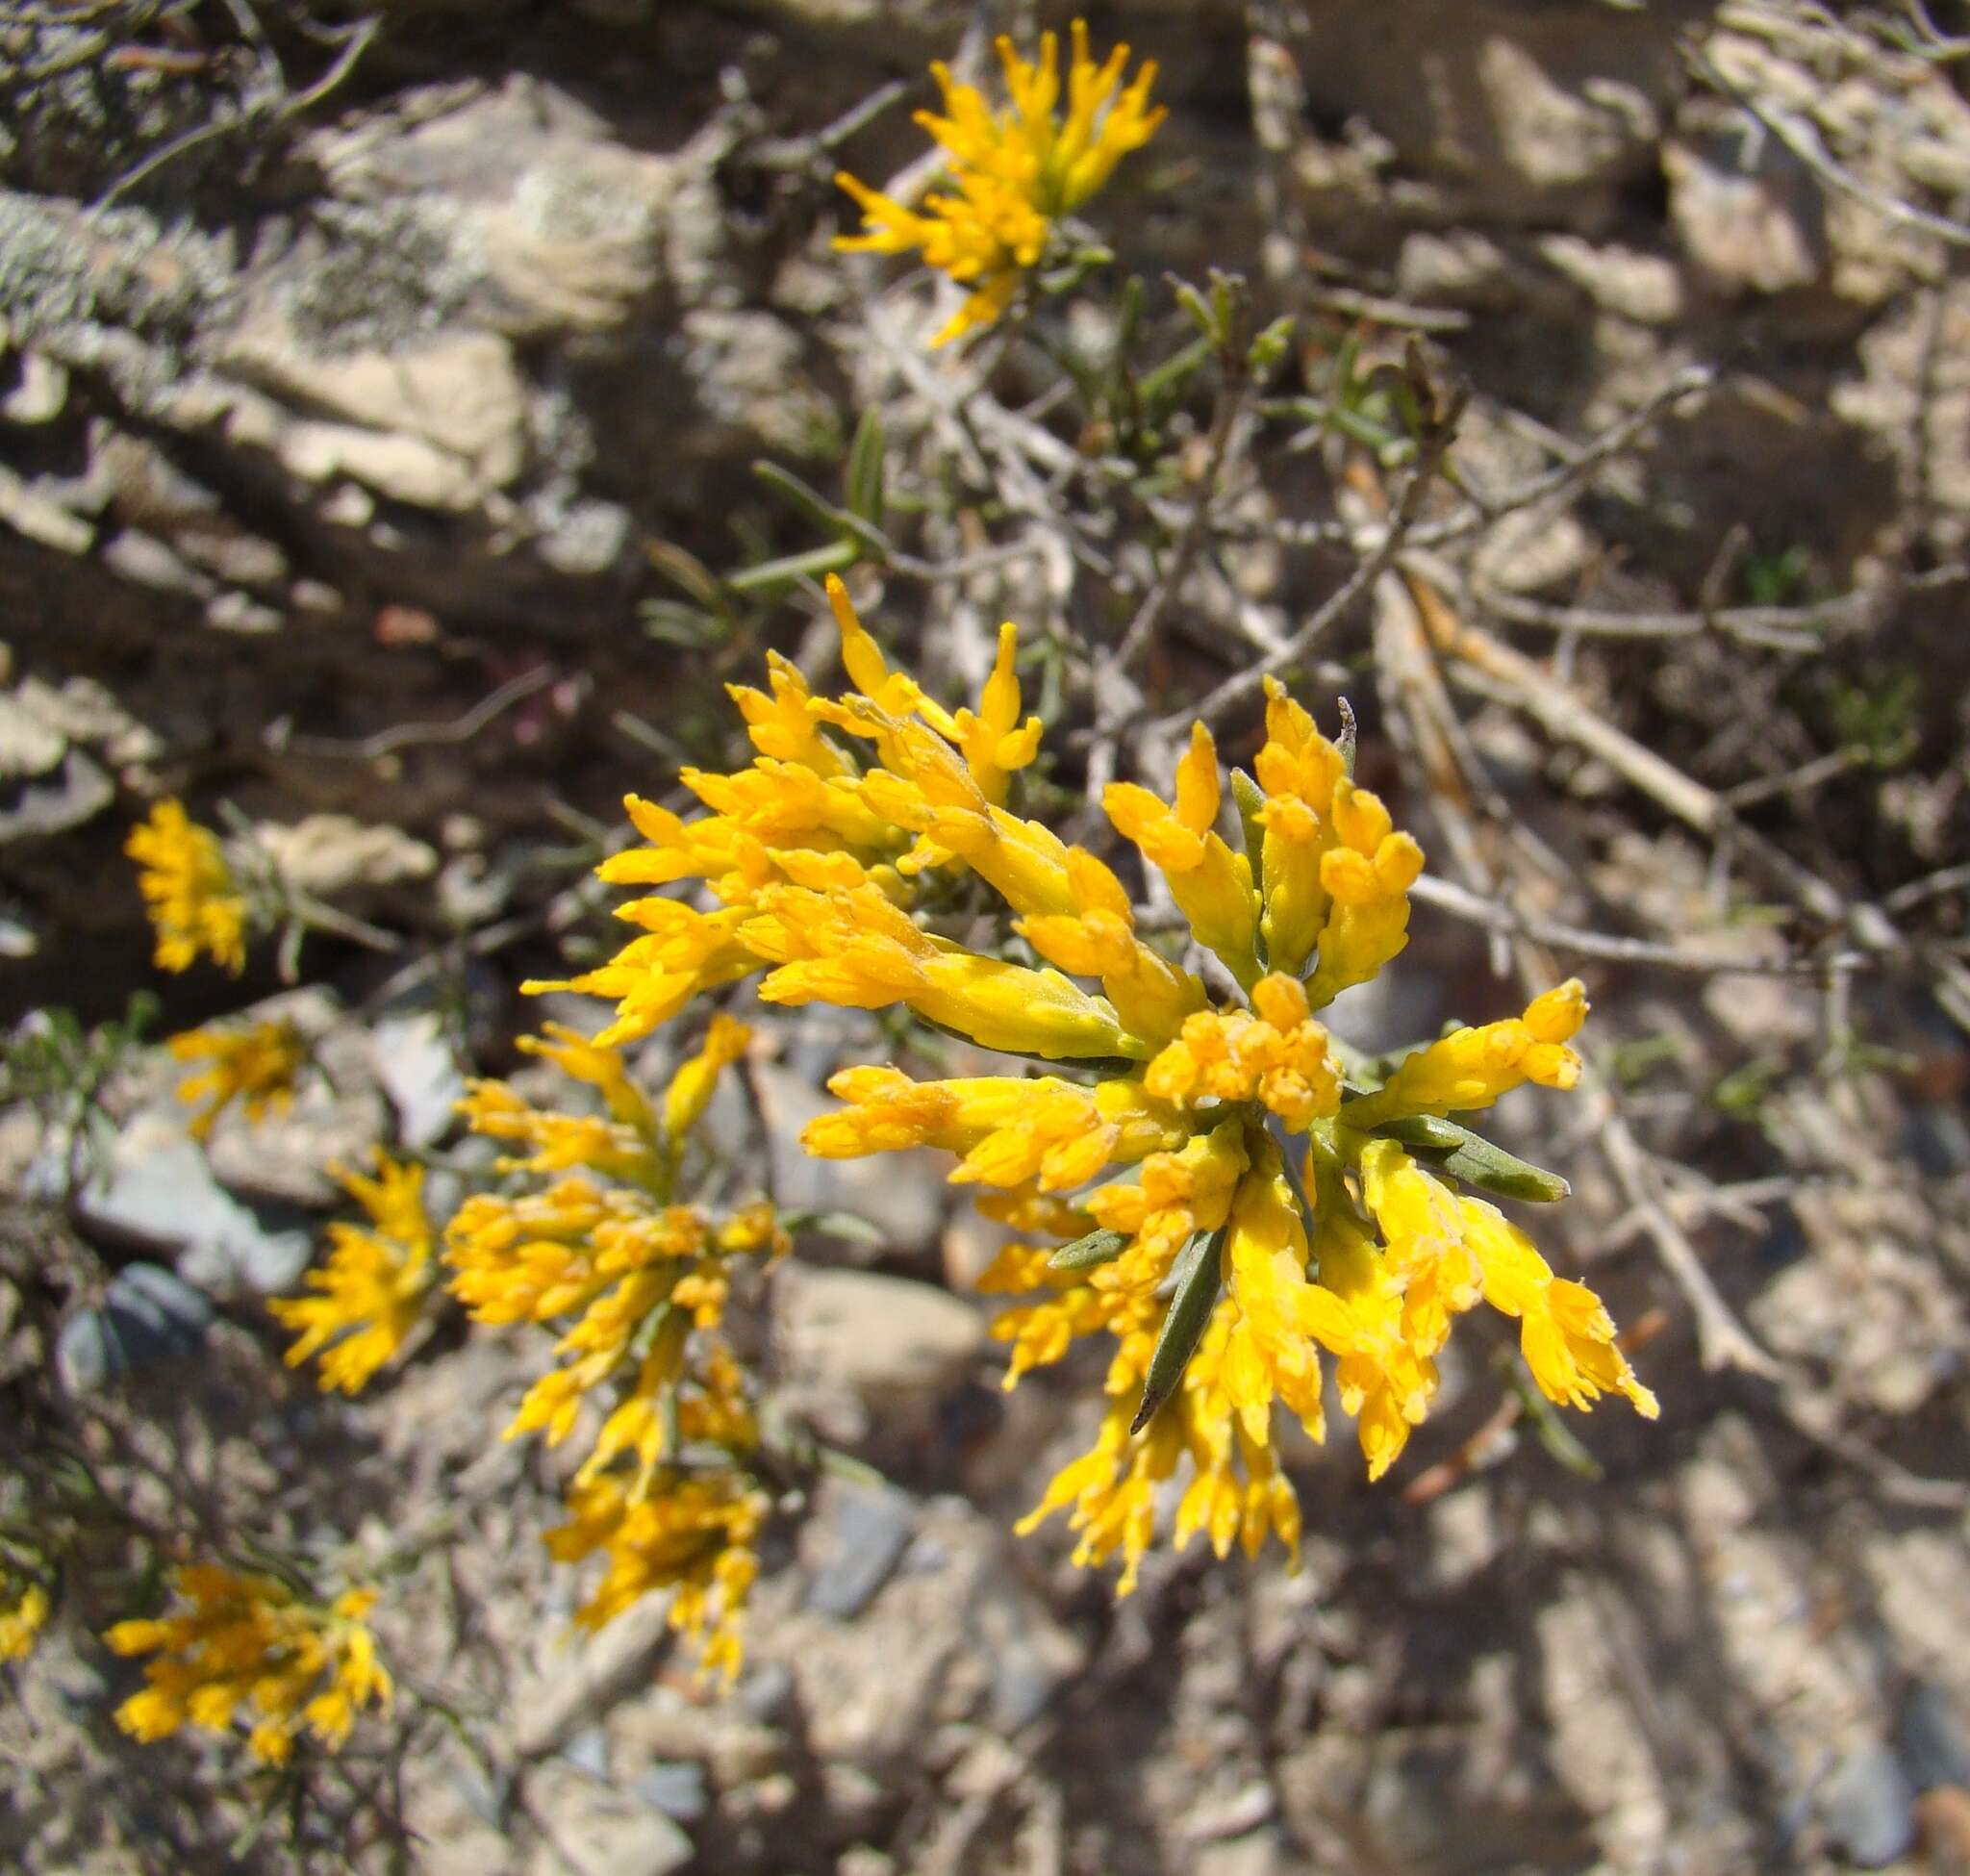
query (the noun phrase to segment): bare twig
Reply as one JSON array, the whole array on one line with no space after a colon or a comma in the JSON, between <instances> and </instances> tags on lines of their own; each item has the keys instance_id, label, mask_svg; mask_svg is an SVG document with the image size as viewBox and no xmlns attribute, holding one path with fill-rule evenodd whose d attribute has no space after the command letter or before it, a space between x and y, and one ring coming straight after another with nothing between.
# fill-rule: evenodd
<instances>
[{"instance_id":1,"label":"bare twig","mask_svg":"<svg viewBox=\"0 0 1970 1876\"><path fill-rule=\"evenodd\" d=\"M1414 526L1408 533L1406 545L1419 548L1446 545L1482 531L1504 515L1539 505L1570 492L1608 461L1627 452L1665 412L1687 397L1708 392L1717 380L1710 367L1690 366L1676 372L1635 409L1577 448L1561 463L1508 489L1475 501L1457 514ZM1275 520L1270 522L1227 524L1223 531L1240 538L1262 538L1298 547L1330 545L1372 545L1345 522Z\"/></svg>"},{"instance_id":2,"label":"bare twig","mask_svg":"<svg viewBox=\"0 0 1970 1876\"><path fill-rule=\"evenodd\" d=\"M1770 111L1726 74L1694 38L1686 37L1678 41L1684 62L1698 75L1758 123L1828 188L1864 205L1900 227L1924 233L1956 247L1970 247L1970 226L1908 204L1861 181L1831 156L1814 126Z\"/></svg>"},{"instance_id":3,"label":"bare twig","mask_svg":"<svg viewBox=\"0 0 1970 1876\"><path fill-rule=\"evenodd\" d=\"M270 71L263 64L270 89L268 94L246 100L235 116L211 120L196 126L154 151L106 188L90 205L91 212L104 210L173 160L201 144L264 119L274 125L304 113L335 90L345 80L382 27L383 15L377 14L353 22L342 36L341 50L322 77L302 91L288 96L282 89L278 63L273 60ZM232 0L235 13L252 19L241 0ZM272 53L261 40L265 61L272 61Z\"/></svg>"},{"instance_id":4,"label":"bare twig","mask_svg":"<svg viewBox=\"0 0 1970 1876\"><path fill-rule=\"evenodd\" d=\"M1461 674L1535 718L1548 732L1597 756L1685 824L1749 858L1766 877L1812 918L1845 930L1859 949L1921 967L1940 1004L1960 1027L1970 1030L1970 970L1934 949L1913 946L1880 905L1853 899L1739 819L1723 797L1602 718L1570 687L1552 677L1534 661L1462 622L1428 580L1411 574L1410 588L1440 648L1460 661Z\"/></svg>"},{"instance_id":5,"label":"bare twig","mask_svg":"<svg viewBox=\"0 0 1970 1876\"><path fill-rule=\"evenodd\" d=\"M1099 660L1092 677L1097 721L1087 758L1085 799L1090 807L1099 801L1115 771L1117 734L1133 689L1124 682L1129 667L1150 640L1190 571L1204 536L1211 508L1246 399L1248 385L1242 351L1222 366L1202 467L1187 513L1164 566L1159 570L1116 646Z\"/></svg>"},{"instance_id":6,"label":"bare twig","mask_svg":"<svg viewBox=\"0 0 1970 1876\"><path fill-rule=\"evenodd\" d=\"M1390 520L1378 532L1379 538L1343 583L1279 648L1225 680L1194 708L1175 711L1153 725L1156 734L1175 734L1194 717L1208 723L1250 699L1262 689L1265 678L1301 662L1329 629L1341 621L1393 563L1415 526L1424 499L1452 438L1469 391L1460 385L1450 393L1445 408L1423 440Z\"/></svg>"},{"instance_id":7,"label":"bare twig","mask_svg":"<svg viewBox=\"0 0 1970 1876\"><path fill-rule=\"evenodd\" d=\"M1529 916L1436 875L1426 874L1410 889L1413 898L1484 929L1530 939L1575 956L1598 958L1616 963L1659 968L1702 976L1747 976L1817 979L1835 970L1864 970L1878 967L1879 960L1864 952L1845 951L1827 958L1759 957L1701 951L1617 934L1602 933Z\"/></svg>"},{"instance_id":8,"label":"bare twig","mask_svg":"<svg viewBox=\"0 0 1970 1876\"><path fill-rule=\"evenodd\" d=\"M1882 901L1882 908L1891 913L1905 912L1932 899L1957 891L1970 888L1970 862L1943 868L1918 880L1907 883L1885 896Z\"/></svg>"},{"instance_id":9,"label":"bare twig","mask_svg":"<svg viewBox=\"0 0 1970 1876\"><path fill-rule=\"evenodd\" d=\"M506 710L550 685L557 675L555 667L543 664L504 683L458 718L439 723L413 723L395 725L363 738L348 740L290 733L283 721L269 725L263 738L270 748L309 756L371 762L396 750L415 746L454 745L469 741Z\"/></svg>"},{"instance_id":10,"label":"bare twig","mask_svg":"<svg viewBox=\"0 0 1970 1876\"><path fill-rule=\"evenodd\" d=\"M1714 1283L1688 1236L1665 1204L1652 1161L1636 1140L1605 1081L1590 1064L1581 1079L1595 1104L1599 1140L1609 1168L1664 1268L1690 1305L1703 1364L1711 1371L1732 1367L1776 1382L1782 1378L1783 1368L1744 1328Z\"/></svg>"}]
</instances>

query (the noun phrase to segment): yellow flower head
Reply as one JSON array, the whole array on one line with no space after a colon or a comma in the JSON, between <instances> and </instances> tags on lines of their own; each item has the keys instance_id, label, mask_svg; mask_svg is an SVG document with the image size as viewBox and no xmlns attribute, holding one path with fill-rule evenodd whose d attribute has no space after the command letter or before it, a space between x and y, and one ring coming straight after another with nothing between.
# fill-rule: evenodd
<instances>
[{"instance_id":1,"label":"yellow flower head","mask_svg":"<svg viewBox=\"0 0 1970 1876\"><path fill-rule=\"evenodd\" d=\"M182 974L203 953L237 976L243 969L248 904L214 832L190 822L178 799L167 799L155 804L148 819L131 830L124 851L139 867L138 883L156 932L155 963L162 969Z\"/></svg>"},{"instance_id":2,"label":"yellow flower head","mask_svg":"<svg viewBox=\"0 0 1970 1876\"><path fill-rule=\"evenodd\" d=\"M445 1228L452 1289L474 1319L490 1324L534 1323L554 1329L556 1361L527 1389L506 1436L541 1433L550 1445L568 1439L590 1412L593 1442L568 1491L568 1523L547 1536L553 1556L573 1562L601 1552L608 1571L579 1618L597 1627L648 1591L671 1591L670 1626L700 1643L705 1669L735 1673L740 1660L739 1614L758 1564L749 1545L770 1504L747 1470L759 1434L742 1371L718 1334L737 1265L785 1254L790 1242L771 1206L758 1201L720 1214L672 1198L683 1150L712 1102L720 1075L742 1056L751 1035L745 1024L715 1014L699 1050L677 1069L657 1102L638 1088L619 1050L555 1026L520 1045L598 1094L604 1114L568 1115L535 1107L501 1082L476 1082L462 1106L477 1131L532 1149L501 1165L528 1179L523 1189L470 1197ZM679 1465L686 1446L694 1448L692 1470Z\"/></svg>"},{"instance_id":3,"label":"yellow flower head","mask_svg":"<svg viewBox=\"0 0 1970 1876\"><path fill-rule=\"evenodd\" d=\"M10 1605L0 1606L0 1661L24 1659L32 1650L50 1613L50 1600L44 1586L31 1582L21 1585Z\"/></svg>"},{"instance_id":4,"label":"yellow flower head","mask_svg":"<svg viewBox=\"0 0 1970 1876\"><path fill-rule=\"evenodd\" d=\"M549 1553L559 1560L574 1563L599 1552L606 1559L605 1574L576 1618L586 1627L598 1629L649 1592L671 1592L668 1620L672 1630L700 1643L700 1673L735 1679L743 1661L742 1612L760 1567L754 1544L771 1508L769 1496L738 1472L659 1475L640 1494L615 1475L577 1482L568 1496L568 1522L546 1534Z\"/></svg>"},{"instance_id":5,"label":"yellow flower head","mask_svg":"<svg viewBox=\"0 0 1970 1876\"><path fill-rule=\"evenodd\" d=\"M1043 261L1054 224L1079 208L1104 185L1123 157L1148 142L1167 114L1148 102L1157 66L1147 62L1126 88L1122 81L1130 51L1119 45L1099 66L1091 58L1084 22L1074 21L1063 113L1057 38L1046 33L1037 62L1027 62L1004 37L996 41L1010 104L1002 114L995 112L977 88L958 82L941 62L930 67L943 92L944 112L919 112L915 117L944 151L949 189L927 193L917 212L843 172L835 179L864 212L864 233L836 239L837 248L889 253L921 251L925 264L972 291L932 342L938 345L998 319L1011 304L1023 278Z\"/></svg>"},{"instance_id":6,"label":"yellow flower head","mask_svg":"<svg viewBox=\"0 0 1970 1876\"><path fill-rule=\"evenodd\" d=\"M1521 1352L1539 1387L1572 1407L1614 1392L1654 1412L1593 1293L1553 1274L1519 1229L1468 1188L1552 1200L1564 1185L1449 1121L1525 1082L1569 1089L1580 1072L1571 1042L1587 1011L1577 980L1536 998L1521 1017L1456 1031L1402 1056L1381 1083L1324 1020L1327 1004L1401 952L1422 851L1303 710L1274 684L1254 775L1224 778L1208 730L1196 726L1166 797L1140 783L1113 784L1103 799L1113 827L1163 879L1190 928L1182 945L1150 946L1114 870L1017 811L1010 787L1038 748L1018 723L1005 648L977 712L948 712L890 664L836 582L830 590L849 689L830 698L776 665L772 697L739 694L759 756L739 775L690 777L708 817L639 816L650 844L608 862L608 876L640 883L700 882L717 913L660 897L625 908L647 930L719 918L718 982L760 971L763 1001L907 1010L973 1043L1042 1063L1041 1070L920 1082L895 1066L853 1066L829 1082L843 1105L809 1124L803 1144L824 1158L933 1147L957 1155L952 1180L979 1187L988 1212L1048 1243L1014 1243L986 1273L982 1287L1011 1300L994 1331L1012 1348L1007 1385L1093 1335L1109 1339L1108 1407L1092 1450L1056 1477L1031 1520L1065 1511L1085 1562L1120 1559L1126 1591L1172 1496L1175 1543L1201 1533L1218 1551L1299 1540L1299 1510L1278 1452L1279 1409L1312 1440L1324 1438L1326 1360L1374 1479L1394 1463L1438 1390L1437 1361L1457 1319L1482 1303L1518 1323ZM540 1201L566 1223L513 1228L531 1259L525 1287L543 1320L603 1297L595 1192L554 1189ZM564 1339L573 1360L522 1407L525 1423L565 1431L590 1380L624 1360L639 1303ZM669 958L644 960L636 944L578 986L619 998L617 1034L692 994ZM620 1442L658 1461L645 1424L624 1422ZM644 1359L677 1359L662 1333ZM977 907L997 897L998 936Z\"/></svg>"},{"instance_id":7,"label":"yellow flower head","mask_svg":"<svg viewBox=\"0 0 1970 1876\"><path fill-rule=\"evenodd\" d=\"M331 1751L343 1745L358 1714L373 1702L387 1707L391 1697L391 1679L378 1658L373 1635L364 1620L376 1598L373 1589L348 1590L326 1606L305 1601L282 1581L204 1562L177 1570L173 1579L178 1605L162 1619L126 1620L109 1629L103 1639L118 1655L154 1655L145 1667L146 1687L121 1704L114 1716L121 1729L144 1743L170 1736L188 1724L224 1733L239 1719L247 1726L250 1747L262 1761L281 1764L290 1757L296 1736L305 1729Z\"/></svg>"},{"instance_id":8,"label":"yellow flower head","mask_svg":"<svg viewBox=\"0 0 1970 1876\"><path fill-rule=\"evenodd\" d=\"M390 1360L423 1312L434 1279L434 1234L422 1202L423 1167L397 1163L378 1152L374 1179L332 1168L344 1189L370 1215L368 1228L341 1222L329 1226L330 1255L323 1266L306 1274L307 1286L319 1294L271 1302L267 1307L279 1322L299 1334L285 1356L290 1366L320 1355L319 1387L354 1395Z\"/></svg>"},{"instance_id":9,"label":"yellow flower head","mask_svg":"<svg viewBox=\"0 0 1970 1876\"><path fill-rule=\"evenodd\" d=\"M209 1027L172 1036L167 1045L173 1057L182 1064L204 1062L210 1065L180 1082L177 1098L188 1103L207 1103L189 1124L192 1138L205 1141L220 1114L237 1100L251 1122L258 1123L270 1111L284 1112L291 1105L296 1080L310 1058L309 1043L291 1023L284 1020L235 1027Z\"/></svg>"}]
</instances>

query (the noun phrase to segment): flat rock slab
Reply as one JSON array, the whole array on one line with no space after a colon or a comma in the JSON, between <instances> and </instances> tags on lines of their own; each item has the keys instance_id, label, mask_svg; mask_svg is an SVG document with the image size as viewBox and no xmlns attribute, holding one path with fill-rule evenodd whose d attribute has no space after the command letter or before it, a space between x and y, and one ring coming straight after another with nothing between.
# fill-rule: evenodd
<instances>
[{"instance_id":1,"label":"flat rock slab","mask_svg":"<svg viewBox=\"0 0 1970 1876\"><path fill-rule=\"evenodd\" d=\"M312 1235L307 1230L275 1228L218 1184L203 1153L173 1116L141 1112L117 1136L105 1173L79 1195L78 1215L86 1230L152 1251L174 1254L178 1276L211 1296L273 1295L291 1289L311 1257Z\"/></svg>"}]
</instances>

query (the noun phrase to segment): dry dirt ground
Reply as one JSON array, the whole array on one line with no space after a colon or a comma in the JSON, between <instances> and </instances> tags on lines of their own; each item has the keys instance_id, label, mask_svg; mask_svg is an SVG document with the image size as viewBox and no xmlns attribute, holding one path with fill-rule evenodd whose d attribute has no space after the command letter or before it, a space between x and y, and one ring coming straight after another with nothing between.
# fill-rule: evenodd
<instances>
[{"instance_id":1,"label":"dry dirt ground","mask_svg":"<svg viewBox=\"0 0 1970 1876\"><path fill-rule=\"evenodd\" d=\"M0 1018L66 1005L90 1025L154 987L168 1029L280 998L316 1033L326 1073L287 1120L191 1148L159 1052L130 1055L106 1084L99 1178L72 1205L50 1203L48 1132L25 1104L0 1114L0 1462L74 1440L143 1520L402 1558L378 1623L404 1694L293 1815L241 1773L237 1740L133 1745L109 1721L135 1672L90 1639L131 1585L100 1556L31 1661L0 1671L0 1861L32 1872L368 1870L1094 1876L1970 1870L1970 1177L1964 856L1970 853L1970 273L1969 24L1939 7L1561 0L1165 0L1089 13L1160 61L1172 122L1092 217L1119 257L1060 330L1098 359L1122 268L1146 280L1151 357L1184 340L1163 276L1240 269L1259 316L1301 320L1270 416L1247 407L1214 466L1203 385L1168 421L1159 480L1115 470L1112 411L1082 410L1037 349L925 365L929 284L833 253L835 162L882 179L916 160L923 65L1065 10L922 0L192 5L0 8ZM971 689L1001 616L1039 638L1067 811L1097 765L1163 784L1171 723L1265 658L1323 713L1345 691L1362 720L1362 762L1447 883L1415 910L1411 950L1342 1025L1378 1042L1510 1010L1527 944L1590 980L1595 1089L1503 1109L1510 1141L1576 1184L1542 1242L1606 1295L1665 1410L1653 1426L1602 1411L1556 1454L1474 1331L1399 1471L1371 1488L1345 1432L1298 1454L1306 1567L1157 1557L1130 1601L1010 1525L1093 1427L1099 1374L1073 1361L1004 1395L974 1278L992 1245L930 1161L816 1169L794 1145L828 1071L895 1045L838 1014L765 1025L747 1105L713 1117L787 1204L860 1214L871 1230L812 1240L741 1313L787 1421L883 1475L806 1474L773 1528L740 1684L714 1698L646 1609L571 1642L575 1584L543 1556L555 1469L496 1436L541 1351L443 1318L395 1374L345 1404L285 1370L261 1298L292 1284L336 1197L321 1168L391 1140L473 1176L447 1114L461 1070L510 1067L521 978L596 943L603 900L579 885L623 793L733 753L720 681L754 678L765 645L828 657L811 589L754 590L707 612L689 567L732 572L818 540L749 470L767 457L835 496L859 416L877 410L900 494L870 609L926 680ZM211 820L227 800L315 893L403 940L401 957L311 939L300 974L156 980L120 840L161 792ZM1378 485L1332 419L1343 339L1391 366L1415 333L1431 383L1469 391L1451 462L1400 555L1374 562ZM1132 671L1109 659L1217 467L1214 504ZM131 1264L175 1272L169 1320L130 1331ZM1250 695L1216 719L1241 756L1257 723Z\"/></svg>"}]
</instances>

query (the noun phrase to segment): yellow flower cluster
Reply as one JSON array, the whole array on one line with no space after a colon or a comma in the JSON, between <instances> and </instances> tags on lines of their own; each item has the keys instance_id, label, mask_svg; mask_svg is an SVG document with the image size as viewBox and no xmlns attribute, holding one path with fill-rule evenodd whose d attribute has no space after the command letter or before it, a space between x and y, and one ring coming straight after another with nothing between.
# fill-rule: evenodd
<instances>
[{"instance_id":1,"label":"yellow flower cluster","mask_svg":"<svg viewBox=\"0 0 1970 1876\"><path fill-rule=\"evenodd\" d=\"M423 1202L423 1167L398 1163L378 1152L374 1179L332 1167L344 1189L369 1215L367 1228L338 1221L329 1227L331 1253L323 1267L306 1273L305 1283L318 1295L271 1301L270 1313L299 1337L286 1353L290 1366L320 1355L320 1388L355 1395L394 1355L421 1314L435 1280L434 1234Z\"/></svg>"},{"instance_id":2,"label":"yellow flower cluster","mask_svg":"<svg viewBox=\"0 0 1970 1876\"><path fill-rule=\"evenodd\" d=\"M251 1122L258 1123L270 1111L283 1112L291 1106L296 1079L310 1058L307 1041L290 1022L260 1022L243 1027L206 1027L170 1037L167 1045L172 1057L182 1064L208 1063L199 1073L187 1077L178 1086L178 1099L186 1103L207 1103L189 1124L192 1138L205 1141L221 1113L237 1100Z\"/></svg>"},{"instance_id":3,"label":"yellow flower cluster","mask_svg":"<svg viewBox=\"0 0 1970 1876\"><path fill-rule=\"evenodd\" d=\"M753 1543L770 1507L746 1465L759 1441L743 1372L719 1335L736 1259L784 1255L789 1243L770 1204L745 1204L720 1217L676 1200L687 1145L713 1098L720 1071L741 1057L750 1036L745 1025L715 1015L700 1051L678 1069L659 1102L635 1085L619 1052L553 1024L519 1046L595 1092L603 1112L569 1115L537 1107L502 1080L474 1081L462 1107L476 1131L521 1149L499 1162L503 1171L529 1176L522 1189L469 1198L446 1228L452 1288L475 1319L491 1324L536 1323L556 1328L558 1361L528 1389L507 1436L538 1432L557 1445L574 1430L591 1399L607 1403L592 1449L568 1488L568 1523L547 1534L553 1556L573 1562L601 1552L607 1571L579 1618L596 1628L650 1590L670 1589L669 1625L702 1642L704 1670L736 1674L743 1653L739 1621L758 1567Z\"/></svg>"},{"instance_id":4,"label":"yellow flower cluster","mask_svg":"<svg viewBox=\"0 0 1970 1876\"><path fill-rule=\"evenodd\" d=\"M1148 142L1166 115L1147 103L1157 66L1147 62L1126 89L1122 86L1130 49L1118 45L1099 67L1091 58L1084 22L1074 21L1064 117L1056 112L1062 90L1056 35L1046 33L1037 63L1022 59L1006 38L997 40L1010 104L1003 114L996 114L977 88L958 82L941 62L930 66L944 97L944 113L919 112L915 117L945 152L950 190L927 193L918 213L842 171L835 180L864 211L865 232L836 239L837 248L890 253L921 251L925 264L972 291L932 342L938 346L1003 316L1026 275L1041 264L1056 222L1080 207L1104 186L1122 158Z\"/></svg>"},{"instance_id":5,"label":"yellow flower cluster","mask_svg":"<svg viewBox=\"0 0 1970 1876\"><path fill-rule=\"evenodd\" d=\"M203 953L237 976L243 969L249 906L215 834L190 821L177 799L167 799L155 804L148 819L131 830L124 851L139 867L139 886L156 932L155 962L160 969L182 974Z\"/></svg>"},{"instance_id":6,"label":"yellow flower cluster","mask_svg":"<svg viewBox=\"0 0 1970 1876\"><path fill-rule=\"evenodd\" d=\"M154 1655L144 1669L148 1686L120 1705L114 1716L122 1730L145 1743L172 1735L188 1724L217 1731L229 1730L237 1716L248 1721L253 1753L267 1763L285 1763L303 1726L331 1751L344 1743L357 1714L373 1701L388 1706L392 1686L364 1618L377 1599L373 1589L349 1589L326 1607L302 1600L283 1582L205 1562L177 1570L173 1582L182 1609L161 1619L126 1620L112 1627L103 1638L118 1655Z\"/></svg>"},{"instance_id":7,"label":"yellow flower cluster","mask_svg":"<svg viewBox=\"0 0 1970 1876\"><path fill-rule=\"evenodd\" d=\"M0 1661L23 1659L32 1651L50 1612L50 1600L46 1591L40 1584L30 1582L21 1585L11 1604L0 1609Z\"/></svg>"},{"instance_id":8,"label":"yellow flower cluster","mask_svg":"<svg viewBox=\"0 0 1970 1876\"><path fill-rule=\"evenodd\" d=\"M931 1144L960 1156L954 1179L993 1189L980 1203L1018 1230L1068 1244L1009 1247L983 1286L1020 1299L996 1324L1014 1351L1008 1384L1092 1333L1112 1337L1107 1413L1093 1450L1061 1472L1027 1523L1066 1510L1087 1562L1121 1555L1124 1593L1153 1534L1159 1485L1188 1465L1174 1534L1256 1550L1270 1531L1296 1548L1300 1514L1279 1464L1275 1407L1322 1439L1324 1354L1376 1478L1427 1413L1452 1319L1481 1302L1521 1322L1521 1350L1542 1390L1575 1407L1615 1391L1654 1414L1594 1294L1555 1276L1516 1224L1464 1187L1552 1199L1565 1187L1448 1120L1528 1080L1565 1089L1579 1073L1570 1041L1587 1011L1578 981L1538 997L1519 1019L1458 1030L1408 1055L1377 1089L1318 1016L1341 990L1371 978L1402 949L1421 851L1282 687L1269 684L1265 741L1250 775L1233 775L1242 842L1220 833L1225 787L1208 731L1196 726L1169 801L1133 783L1109 787L1103 804L1237 990L1215 998L1200 974L1146 943L1114 871L1005 805L1012 776L1037 753L1038 723L1021 722L1011 626L977 711L946 712L884 662L837 582L829 585L851 689L827 699L776 660L770 696L735 690L759 755L739 774L684 776L710 813L691 820L631 801L645 845L604 863L603 877L635 884L704 881L702 903L651 896L621 910L645 935L576 986L618 1001L613 1035L639 1035L703 989L762 970L765 1001L906 1008L984 1047L1044 1059L1055 1072L919 1083L890 1066L846 1069L829 1084L846 1104L808 1127L808 1149L837 1158ZM975 930L966 874L992 889L1035 965L964 945L937 929L936 908L955 904Z\"/></svg>"}]
</instances>

